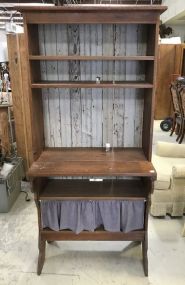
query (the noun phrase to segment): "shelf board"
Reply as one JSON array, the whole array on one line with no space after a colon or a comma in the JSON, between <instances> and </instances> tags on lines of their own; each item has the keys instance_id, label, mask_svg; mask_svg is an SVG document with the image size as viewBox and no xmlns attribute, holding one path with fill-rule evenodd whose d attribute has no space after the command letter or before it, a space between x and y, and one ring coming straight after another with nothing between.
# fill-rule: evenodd
<instances>
[{"instance_id":1,"label":"shelf board","mask_svg":"<svg viewBox=\"0 0 185 285\"><path fill-rule=\"evenodd\" d=\"M120 180L105 180L101 182L92 182L88 180L76 180L48 179L46 186L41 191L39 198L41 200L112 200L110 199L118 200L122 199L127 200L143 200L147 198L147 192L140 179L134 179L130 180L126 179Z\"/></svg>"},{"instance_id":2,"label":"shelf board","mask_svg":"<svg viewBox=\"0 0 185 285\"><path fill-rule=\"evenodd\" d=\"M103 81L99 83L94 82L90 81L41 81L43 82L32 83L31 86L33 88L149 88L153 88L153 84L147 82L129 81L116 81L115 83L108 81Z\"/></svg>"},{"instance_id":3,"label":"shelf board","mask_svg":"<svg viewBox=\"0 0 185 285\"><path fill-rule=\"evenodd\" d=\"M167 6L159 5L154 5L148 4L144 5L130 4L132 5L126 4L128 5L120 4L80 4L82 5L78 4L76 5L56 6L23 6L19 5L14 7L19 11L23 11L21 12L28 11L34 11L38 12L42 11L47 12L59 13L63 11L65 12L68 11L73 11L76 13L80 11L92 11L96 12L103 11L126 11L128 14L128 10L129 12L138 11L156 11L160 13L165 12L163 11L167 10Z\"/></svg>"},{"instance_id":4,"label":"shelf board","mask_svg":"<svg viewBox=\"0 0 185 285\"><path fill-rule=\"evenodd\" d=\"M154 61L155 57L153 56L83 56L77 55L73 56L67 55L45 55L30 55L29 58L31 60L38 61L42 60L55 61L59 60L57 61L71 60L90 61L103 61L105 60L110 61L117 61L115 60L122 61Z\"/></svg>"},{"instance_id":5,"label":"shelf board","mask_svg":"<svg viewBox=\"0 0 185 285\"><path fill-rule=\"evenodd\" d=\"M126 240L131 241L129 240L136 241L140 241L144 240L145 234L146 234L144 230L144 229L133 231L127 233L121 232L112 232L106 231L102 228L99 228L94 231L95 232L83 231L78 234L75 233L69 230L54 231L48 228L46 228L41 230L41 234L44 239L45 237L45 240L54 241L59 240L57 241L64 240L93 240L106 241L104 240L111 241Z\"/></svg>"},{"instance_id":6,"label":"shelf board","mask_svg":"<svg viewBox=\"0 0 185 285\"><path fill-rule=\"evenodd\" d=\"M156 173L151 162L147 161L142 149L140 148L116 148L108 152L106 152L104 148L46 148L41 154L39 158L32 164L27 174L31 177L41 177L64 176L95 176L99 177L106 176L108 177L113 176L130 176L151 177L156 178Z\"/></svg>"},{"instance_id":7,"label":"shelf board","mask_svg":"<svg viewBox=\"0 0 185 285\"><path fill-rule=\"evenodd\" d=\"M54 231L48 228L42 229L41 232L42 237L46 240L52 241L61 240L103 240L101 241L110 240L116 240L114 241L123 240L129 240L127 241L133 240L140 241L144 240L145 234L146 234L144 229L133 231L127 233L119 232L109 232L100 227L93 232L85 231L83 231L78 234L75 233L69 230Z\"/></svg>"}]
</instances>

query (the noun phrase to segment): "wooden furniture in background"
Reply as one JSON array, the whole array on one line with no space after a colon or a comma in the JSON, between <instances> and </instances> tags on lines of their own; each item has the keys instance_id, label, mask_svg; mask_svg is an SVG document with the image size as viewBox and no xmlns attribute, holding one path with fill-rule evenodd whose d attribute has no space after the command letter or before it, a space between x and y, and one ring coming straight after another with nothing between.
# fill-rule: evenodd
<instances>
[{"instance_id":1,"label":"wooden furniture in background","mask_svg":"<svg viewBox=\"0 0 185 285\"><path fill-rule=\"evenodd\" d=\"M156 84L155 105L155 109L154 118L157 120L162 120L167 117L170 117L172 114L172 105L169 86L170 88L171 78L172 74L179 74L180 69L180 65L177 61L179 57L177 56L178 54L178 46L180 46L181 45L169 44L159 44L158 57L157 73Z\"/></svg>"},{"instance_id":2,"label":"wooden furniture in background","mask_svg":"<svg viewBox=\"0 0 185 285\"><path fill-rule=\"evenodd\" d=\"M172 116L173 108L170 93L170 86L171 82L175 80L179 76L185 74L185 44L159 44L158 59L157 75L156 84L155 107L154 118L157 120L163 120L164 118Z\"/></svg>"},{"instance_id":3,"label":"wooden furniture in background","mask_svg":"<svg viewBox=\"0 0 185 285\"><path fill-rule=\"evenodd\" d=\"M180 44L182 45L178 45L177 56L176 60L179 62L177 64L179 65L178 69L179 73L181 76L185 76L185 44Z\"/></svg>"},{"instance_id":4,"label":"wooden furniture in background","mask_svg":"<svg viewBox=\"0 0 185 285\"><path fill-rule=\"evenodd\" d=\"M159 16L166 8L158 5L144 6L137 5L95 6L87 7L80 5L67 7L18 7L24 18L25 39L27 54L25 64L25 71L28 75L25 95L24 107L29 118L25 125L31 139L29 143L30 150L29 157L31 164L28 173L33 180L33 190L38 211L39 233L39 256L37 273L41 274L44 262L46 241L63 240L136 240L141 241L142 245L144 272L148 276L148 262L147 255L148 239L147 234L150 197L156 173L150 161L151 157L154 102ZM48 200L67 200L107 199L136 200L141 199L145 200L144 228L127 233L121 232L108 232L102 229L98 229L94 232L83 231L78 234L68 230L56 231L42 228L41 209L41 201ZM102 177L107 181L112 179L114 187L110 190L106 182L102 182L101 192L97 193L95 185L88 181L89 177ZM105 145L108 141L111 145L111 151L105 152ZM76 189L77 182L74 178L79 177L80 188ZM122 178L120 181L121 187L117 187L117 177ZM100 84L95 82L98 75L100 79ZM64 179L48 179L56 176ZM69 183L71 191L64 186Z\"/></svg>"}]
</instances>

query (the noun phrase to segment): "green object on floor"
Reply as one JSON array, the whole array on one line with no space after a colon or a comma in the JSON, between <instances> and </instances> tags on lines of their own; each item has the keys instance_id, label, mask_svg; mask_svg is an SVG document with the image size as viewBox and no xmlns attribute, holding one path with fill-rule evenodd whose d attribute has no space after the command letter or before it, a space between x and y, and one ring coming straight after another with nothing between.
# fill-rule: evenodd
<instances>
[{"instance_id":1,"label":"green object on floor","mask_svg":"<svg viewBox=\"0 0 185 285\"><path fill-rule=\"evenodd\" d=\"M13 167L10 172L6 177L0 176L0 213L7 213L10 209L17 198L21 190L21 182L23 175L23 159L19 157L15 159L12 161Z\"/></svg>"}]
</instances>

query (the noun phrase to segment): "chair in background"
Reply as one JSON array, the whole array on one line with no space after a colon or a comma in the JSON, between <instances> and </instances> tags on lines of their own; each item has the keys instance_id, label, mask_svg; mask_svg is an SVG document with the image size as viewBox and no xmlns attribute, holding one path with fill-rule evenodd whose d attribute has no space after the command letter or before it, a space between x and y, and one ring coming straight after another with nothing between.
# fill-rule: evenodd
<instances>
[{"instance_id":1,"label":"chair in background","mask_svg":"<svg viewBox=\"0 0 185 285\"><path fill-rule=\"evenodd\" d=\"M184 138L185 132L185 87L181 87L183 88L180 88L179 93L179 102L181 114L181 127L179 133L179 144L181 144Z\"/></svg>"},{"instance_id":2,"label":"chair in background","mask_svg":"<svg viewBox=\"0 0 185 285\"><path fill-rule=\"evenodd\" d=\"M176 140L178 141L180 133L180 132L182 125L182 121L180 104L179 99L179 94L177 84L176 86L175 82L171 84L170 89L171 96L172 100L173 110L173 122L172 129L170 135L171 137L173 134L175 130L178 135Z\"/></svg>"},{"instance_id":3,"label":"chair in background","mask_svg":"<svg viewBox=\"0 0 185 285\"><path fill-rule=\"evenodd\" d=\"M185 214L185 144L180 144L158 141L152 155L152 162L156 170L157 174L157 179L154 183L154 190L151 196L151 215L156 217L161 216L165 216L168 214L175 217L182 216ZM184 235L185 233L185 227L184 229Z\"/></svg>"}]
</instances>

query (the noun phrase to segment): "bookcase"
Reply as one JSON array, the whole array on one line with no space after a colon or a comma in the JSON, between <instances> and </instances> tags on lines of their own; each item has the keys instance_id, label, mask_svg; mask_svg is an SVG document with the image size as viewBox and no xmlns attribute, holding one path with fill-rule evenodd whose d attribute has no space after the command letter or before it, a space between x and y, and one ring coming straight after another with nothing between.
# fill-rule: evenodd
<instances>
[{"instance_id":1,"label":"bookcase","mask_svg":"<svg viewBox=\"0 0 185 285\"><path fill-rule=\"evenodd\" d=\"M38 214L39 234L39 253L37 273L41 274L45 258L46 241L63 240L136 240L142 243L143 262L145 275L148 275L148 264L147 253L148 241L147 234L150 197L156 175L155 170L150 162L151 156L155 84L159 15L167 8L159 5L74 5L58 7L18 7L24 18L25 40L27 47L27 63L24 68L27 75L26 90L25 94L27 103L25 107L31 123L28 127L30 140L28 148L29 158L29 166L28 175L32 180ZM144 201L143 224L142 228L127 232L118 231L114 232L107 231L102 227L98 228L93 232L83 230L77 234L70 230L66 229L56 231L49 228L43 228L41 208L42 201L80 201L87 201L91 200L96 201L107 200ZM105 143L110 143L110 150L106 152ZM100 79L97 83L96 77Z\"/></svg>"}]
</instances>

